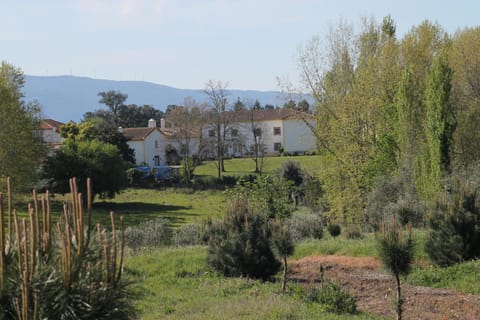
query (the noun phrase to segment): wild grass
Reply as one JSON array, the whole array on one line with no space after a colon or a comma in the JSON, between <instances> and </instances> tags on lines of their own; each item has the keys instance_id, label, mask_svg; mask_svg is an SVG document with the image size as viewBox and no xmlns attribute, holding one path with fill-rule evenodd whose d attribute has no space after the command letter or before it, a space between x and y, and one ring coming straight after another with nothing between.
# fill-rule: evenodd
<instances>
[{"instance_id":1,"label":"wild grass","mask_svg":"<svg viewBox=\"0 0 480 320\"><path fill-rule=\"evenodd\" d=\"M448 288L467 293L480 295L480 260L474 261L461 263L445 268L430 266L421 268L416 267L408 277L407 282L411 284L439 288Z\"/></svg>"},{"instance_id":2,"label":"wild grass","mask_svg":"<svg viewBox=\"0 0 480 320\"><path fill-rule=\"evenodd\" d=\"M206 247L195 247L154 249L131 256L126 259L126 274L135 284L136 290L142 295L137 304L141 320L166 319L316 319L337 320L376 319L369 315L336 315L323 312L321 305L304 302L293 293L282 295L280 291L280 282L265 282L243 278L226 278L211 272L206 265Z\"/></svg>"},{"instance_id":3,"label":"wild grass","mask_svg":"<svg viewBox=\"0 0 480 320\"><path fill-rule=\"evenodd\" d=\"M307 256L318 255L333 255L362 256L369 256L378 258L378 250L375 233L364 233L362 239L347 239L343 234L335 238L324 232L325 237L319 240L313 239L308 239L297 244L294 254L291 258L296 260ZM424 250L424 245L426 234L425 230L415 229L412 236L415 245L414 254L414 260L416 264L423 265L430 263L430 262Z\"/></svg>"}]
</instances>

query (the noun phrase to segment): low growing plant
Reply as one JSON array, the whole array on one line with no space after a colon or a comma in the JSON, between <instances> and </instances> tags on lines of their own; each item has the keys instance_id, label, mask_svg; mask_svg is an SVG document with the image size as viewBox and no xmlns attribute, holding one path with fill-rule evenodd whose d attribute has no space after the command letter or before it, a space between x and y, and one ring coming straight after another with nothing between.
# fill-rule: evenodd
<instances>
[{"instance_id":1,"label":"low growing plant","mask_svg":"<svg viewBox=\"0 0 480 320\"><path fill-rule=\"evenodd\" d=\"M340 314L357 314L357 308L355 298L349 294L344 290L340 287L332 282L328 281L324 281L323 285L319 288L315 287L312 287L306 290L303 295L303 300L308 303L316 303L321 304L325 312Z\"/></svg>"},{"instance_id":2,"label":"low growing plant","mask_svg":"<svg viewBox=\"0 0 480 320\"><path fill-rule=\"evenodd\" d=\"M12 206L11 180L7 180L7 210L4 210L3 194L0 193L0 306L3 312L2 319L16 319L20 320L41 319L131 319L135 314L132 304L132 297L128 285L122 279L124 243L123 232L117 237L117 229L113 213L111 213L111 233L103 229L99 226L91 227L91 203L92 199L90 179L87 183L87 200L78 192L76 180L70 179L71 205L64 204L63 216L56 224L52 224L50 198L48 192L41 199L33 192L33 202L28 209L28 218L20 218Z\"/></svg>"},{"instance_id":3,"label":"low growing plant","mask_svg":"<svg viewBox=\"0 0 480 320\"><path fill-rule=\"evenodd\" d=\"M125 231L125 245L132 250L136 251L142 248L149 247L157 247L169 245L171 242L171 235L170 220L163 218L159 218L157 219L143 222L137 226L133 227L127 227Z\"/></svg>"},{"instance_id":4,"label":"low growing plant","mask_svg":"<svg viewBox=\"0 0 480 320\"><path fill-rule=\"evenodd\" d=\"M205 227L198 223L189 223L182 226L173 230L172 235L172 241L174 245L178 247L185 246L205 244L204 236L205 234Z\"/></svg>"},{"instance_id":5,"label":"low growing plant","mask_svg":"<svg viewBox=\"0 0 480 320\"><path fill-rule=\"evenodd\" d=\"M212 224L209 233L207 263L216 271L226 276L242 276L266 280L276 274L280 268L280 263L276 258L272 250L272 234L266 216L259 213L257 207L249 202L248 199L239 196L230 202L224 221Z\"/></svg>"},{"instance_id":6,"label":"low growing plant","mask_svg":"<svg viewBox=\"0 0 480 320\"><path fill-rule=\"evenodd\" d=\"M364 237L360 228L361 227L355 226L350 226L345 229L344 234L346 238L352 240L361 239Z\"/></svg>"},{"instance_id":7,"label":"low growing plant","mask_svg":"<svg viewBox=\"0 0 480 320\"><path fill-rule=\"evenodd\" d=\"M321 239L323 236L323 219L320 215L303 211L299 211L292 214L292 216L287 220L293 237L294 241L300 241L308 238Z\"/></svg>"}]
</instances>

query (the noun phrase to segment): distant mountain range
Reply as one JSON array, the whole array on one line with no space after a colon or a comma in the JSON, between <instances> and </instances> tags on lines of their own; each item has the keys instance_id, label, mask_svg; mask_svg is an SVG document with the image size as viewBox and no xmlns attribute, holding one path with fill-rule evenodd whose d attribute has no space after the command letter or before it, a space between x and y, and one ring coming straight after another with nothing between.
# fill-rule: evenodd
<instances>
[{"instance_id":1,"label":"distant mountain range","mask_svg":"<svg viewBox=\"0 0 480 320\"><path fill-rule=\"evenodd\" d=\"M24 93L27 101L37 100L41 105L44 118L51 118L58 121L65 122L72 120L76 122L80 121L85 113L106 107L99 103L98 93L102 91L115 90L129 95L126 104L133 104L142 105L147 104L164 111L168 105L181 105L185 97L191 97L200 103L208 100L203 90L180 89L143 81L117 81L96 79L74 76L35 76L25 75ZM258 100L262 105L269 104L276 106L284 105L280 92L276 91L229 90L229 103L232 104L239 98L253 101Z\"/></svg>"}]
</instances>

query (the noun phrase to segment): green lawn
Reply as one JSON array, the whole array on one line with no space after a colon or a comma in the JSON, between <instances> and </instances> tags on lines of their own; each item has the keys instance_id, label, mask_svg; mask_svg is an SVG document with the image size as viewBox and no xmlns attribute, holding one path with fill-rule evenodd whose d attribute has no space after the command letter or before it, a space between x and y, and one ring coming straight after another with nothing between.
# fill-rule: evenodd
<instances>
[{"instance_id":1,"label":"green lawn","mask_svg":"<svg viewBox=\"0 0 480 320\"><path fill-rule=\"evenodd\" d=\"M264 160L263 172L267 173L271 172L275 169L280 168L283 163L288 160L291 160L299 162L302 168L313 175L318 175L321 169L320 166L319 156L281 156L277 157L265 157ZM233 175L235 176L253 173L255 169L255 164L253 160L249 158L241 158L237 159L231 159L225 160L225 170L224 175ZM217 170L216 161L206 161L195 169L195 175L204 176L217 176Z\"/></svg>"},{"instance_id":2,"label":"green lawn","mask_svg":"<svg viewBox=\"0 0 480 320\"><path fill-rule=\"evenodd\" d=\"M280 283L264 282L242 278L226 278L215 274L210 271L205 263L206 253L206 247L188 247L179 249L175 248L158 249L127 257L125 270L128 279L133 281L135 289L141 298L137 303L141 320L172 319L313 319L338 320L378 319L370 315L337 315L324 313L318 304L305 303L296 295L292 293L285 295L280 294ZM291 284L290 288L300 288L296 284Z\"/></svg>"},{"instance_id":3,"label":"green lawn","mask_svg":"<svg viewBox=\"0 0 480 320\"><path fill-rule=\"evenodd\" d=\"M182 225L187 223L204 221L209 218L214 219L220 219L223 215L225 211L225 204L223 196L221 192L216 190L199 191L170 189L161 190L151 189L128 189L112 200L96 202L94 206L93 215L93 220L97 223L105 224L109 225L108 213L113 210L117 216L123 216L126 225L136 225L143 221L158 218L165 218L169 219L174 227Z\"/></svg>"},{"instance_id":4,"label":"green lawn","mask_svg":"<svg viewBox=\"0 0 480 320\"><path fill-rule=\"evenodd\" d=\"M125 190L113 199L105 200L95 200L92 212L92 223L95 224L99 223L103 226L110 227L110 221L109 212L113 211L118 220L120 216L124 217L125 226L137 225L144 221L159 218L165 218L169 219L174 227L187 223L203 221L207 219L221 219L225 212L225 202L222 192L217 190L198 190L166 188L168 189L129 189ZM64 203L70 203L70 195L56 195L52 200L52 217L54 221L61 215ZM14 199L14 207L20 216L27 217L27 206L31 201L31 197L25 196L18 199Z\"/></svg>"}]
</instances>

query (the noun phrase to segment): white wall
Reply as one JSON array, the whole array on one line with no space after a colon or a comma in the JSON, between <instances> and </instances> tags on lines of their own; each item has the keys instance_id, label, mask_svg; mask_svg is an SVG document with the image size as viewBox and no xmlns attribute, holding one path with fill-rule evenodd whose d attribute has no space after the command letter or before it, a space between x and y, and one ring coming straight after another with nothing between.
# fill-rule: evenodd
<instances>
[{"instance_id":1,"label":"white wall","mask_svg":"<svg viewBox=\"0 0 480 320\"><path fill-rule=\"evenodd\" d=\"M260 143L264 144L266 154L274 154L279 153L274 148L275 143L280 143L285 152L309 152L317 150L316 139L311 130L302 119L290 119L284 120L280 119L278 120L272 120L255 122L255 126L261 128L262 132ZM234 144L240 144L244 146L241 156L243 156L250 150L250 146L254 144L254 140L252 130L252 124L248 122L236 123L230 125L230 129L238 129L238 137L233 137L228 134L229 146L227 153L229 155L237 156ZM205 139L210 140L209 146L213 155L215 153L215 141L216 137L208 137L208 130L211 128L205 128L204 133ZM276 127L280 128L280 135L274 135L274 129Z\"/></svg>"},{"instance_id":2,"label":"white wall","mask_svg":"<svg viewBox=\"0 0 480 320\"><path fill-rule=\"evenodd\" d=\"M128 141L128 145L135 151L135 157L137 166L138 165L145 163L150 166L155 166L155 156L158 156L160 161L159 165L167 165L165 154L165 149L168 144L170 144L176 148L180 155L181 146L175 139L166 136L158 130L154 130L144 140L140 141ZM190 145L190 155L196 154L198 150L198 145L199 143L198 138L192 138Z\"/></svg>"},{"instance_id":3,"label":"white wall","mask_svg":"<svg viewBox=\"0 0 480 320\"><path fill-rule=\"evenodd\" d=\"M317 148L316 143L316 139L314 135L311 130L303 120L299 119L290 119L284 121L284 152L297 152L316 151Z\"/></svg>"},{"instance_id":4,"label":"white wall","mask_svg":"<svg viewBox=\"0 0 480 320\"><path fill-rule=\"evenodd\" d=\"M43 141L48 144L59 144L63 142L63 138L61 136L56 130L55 128L50 128L52 129L47 129L41 130L42 134Z\"/></svg>"}]
</instances>

